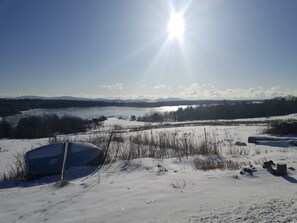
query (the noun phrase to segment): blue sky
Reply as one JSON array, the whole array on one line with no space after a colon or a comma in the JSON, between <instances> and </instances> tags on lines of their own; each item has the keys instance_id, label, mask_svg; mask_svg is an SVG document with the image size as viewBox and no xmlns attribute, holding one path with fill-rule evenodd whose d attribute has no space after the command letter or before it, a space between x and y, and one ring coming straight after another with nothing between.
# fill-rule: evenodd
<instances>
[{"instance_id":1,"label":"blue sky","mask_svg":"<svg viewBox=\"0 0 297 223\"><path fill-rule=\"evenodd\" d=\"M0 96L38 95L43 96L72 96L98 98L160 98L175 97L187 99L235 99L268 98L290 94L297 96L297 1L293 0L280 1L276 0L195 0L190 1L148 0L34 0L0 0ZM185 28L182 41L169 38L167 27L172 11L184 13Z\"/></svg>"}]
</instances>

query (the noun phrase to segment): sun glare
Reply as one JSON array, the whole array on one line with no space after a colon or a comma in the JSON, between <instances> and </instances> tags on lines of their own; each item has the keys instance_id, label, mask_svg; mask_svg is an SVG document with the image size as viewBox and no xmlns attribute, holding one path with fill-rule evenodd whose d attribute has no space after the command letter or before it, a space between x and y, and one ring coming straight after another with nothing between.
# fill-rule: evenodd
<instances>
[{"instance_id":1,"label":"sun glare","mask_svg":"<svg viewBox=\"0 0 297 223\"><path fill-rule=\"evenodd\" d=\"M167 27L168 31L169 37L173 39L177 39L180 41L181 41L183 36L185 24L183 16L183 13L179 12L178 13L174 12L175 13L172 13Z\"/></svg>"}]
</instances>

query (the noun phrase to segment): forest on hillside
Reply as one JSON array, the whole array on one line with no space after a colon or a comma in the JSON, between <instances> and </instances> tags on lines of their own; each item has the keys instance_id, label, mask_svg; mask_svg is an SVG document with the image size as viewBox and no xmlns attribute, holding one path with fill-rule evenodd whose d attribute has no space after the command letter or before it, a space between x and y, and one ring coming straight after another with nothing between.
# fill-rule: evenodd
<instances>
[{"instance_id":1,"label":"forest on hillside","mask_svg":"<svg viewBox=\"0 0 297 223\"><path fill-rule=\"evenodd\" d=\"M208 105L189 106L186 108L180 108L176 111L167 112L163 113L157 112L143 116L138 118L138 121L150 122L181 121L205 120L222 119L230 119L251 118L266 117L273 116L286 115L294 113L297 113L297 97L292 97L284 98L280 97L275 99L266 100L261 103L245 102L240 102L224 101L222 104L206 106Z\"/></svg>"}]
</instances>

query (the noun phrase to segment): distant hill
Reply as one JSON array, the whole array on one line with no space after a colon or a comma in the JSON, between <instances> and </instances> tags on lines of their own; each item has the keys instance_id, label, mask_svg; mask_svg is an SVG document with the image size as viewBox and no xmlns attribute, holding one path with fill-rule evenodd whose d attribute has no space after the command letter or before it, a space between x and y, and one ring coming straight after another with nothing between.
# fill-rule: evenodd
<instances>
[{"instance_id":1,"label":"distant hill","mask_svg":"<svg viewBox=\"0 0 297 223\"><path fill-rule=\"evenodd\" d=\"M147 99L149 98L131 99L118 99L96 98L88 98L69 96L60 96L52 97L38 96L30 95L26 95L24 96L13 97L5 98L1 98L4 99L21 99L19 100L26 99L34 99L53 100L66 100L85 101L102 101L121 102L158 102L165 101L163 102L172 101L188 101L180 98L159 98L155 100Z\"/></svg>"},{"instance_id":2,"label":"distant hill","mask_svg":"<svg viewBox=\"0 0 297 223\"><path fill-rule=\"evenodd\" d=\"M69 96L64 96L52 97L36 96L26 95L28 96L21 96L17 97L7 98L5 99L20 99L18 100L27 99L35 99L52 100L67 100L84 101L88 101L101 100L105 100L103 99L99 99L85 98Z\"/></svg>"}]
</instances>

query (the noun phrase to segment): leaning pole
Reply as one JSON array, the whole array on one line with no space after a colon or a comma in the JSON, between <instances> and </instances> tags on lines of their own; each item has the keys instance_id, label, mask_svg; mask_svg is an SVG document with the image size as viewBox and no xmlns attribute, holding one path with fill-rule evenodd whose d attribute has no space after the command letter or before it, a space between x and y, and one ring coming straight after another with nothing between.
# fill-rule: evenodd
<instances>
[{"instance_id":1,"label":"leaning pole","mask_svg":"<svg viewBox=\"0 0 297 223\"><path fill-rule=\"evenodd\" d=\"M63 181L65 177L64 177L66 165L68 153L68 144L70 143L66 142L65 144L64 153L63 163L61 173L61 179L59 180Z\"/></svg>"}]
</instances>

